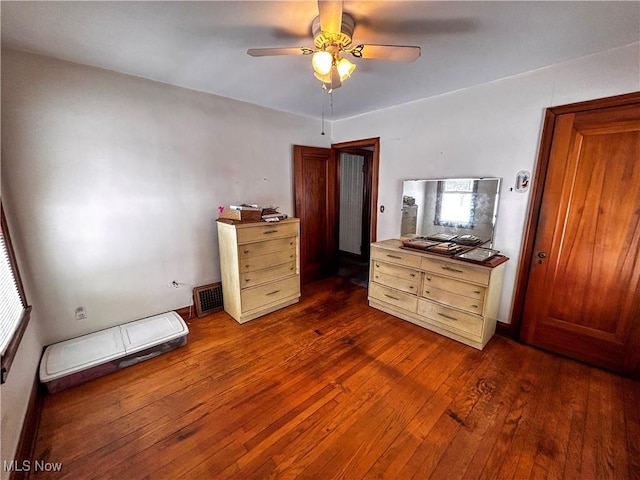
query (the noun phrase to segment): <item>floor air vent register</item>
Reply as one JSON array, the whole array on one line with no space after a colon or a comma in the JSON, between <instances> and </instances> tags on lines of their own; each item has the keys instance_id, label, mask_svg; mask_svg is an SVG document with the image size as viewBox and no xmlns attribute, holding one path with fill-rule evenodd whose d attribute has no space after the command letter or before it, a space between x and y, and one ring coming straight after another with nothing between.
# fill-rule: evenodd
<instances>
[{"instance_id":1,"label":"floor air vent register","mask_svg":"<svg viewBox=\"0 0 640 480\"><path fill-rule=\"evenodd\" d=\"M222 309L223 305L222 284L220 282L193 288L194 299L194 303L196 310L197 317L201 317Z\"/></svg>"}]
</instances>

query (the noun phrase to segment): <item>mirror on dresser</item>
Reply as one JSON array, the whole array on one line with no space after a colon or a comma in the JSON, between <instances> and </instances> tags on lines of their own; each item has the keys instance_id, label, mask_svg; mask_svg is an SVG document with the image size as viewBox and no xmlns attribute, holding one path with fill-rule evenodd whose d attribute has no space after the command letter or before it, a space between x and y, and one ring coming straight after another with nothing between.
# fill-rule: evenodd
<instances>
[{"instance_id":1,"label":"mirror on dresser","mask_svg":"<svg viewBox=\"0 0 640 480\"><path fill-rule=\"evenodd\" d=\"M401 237L429 237L437 234L470 235L481 238L481 246L492 247L497 214L500 185L500 178L451 178L442 179L406 180L403 184Z\"/></svg>"}]
</instances>

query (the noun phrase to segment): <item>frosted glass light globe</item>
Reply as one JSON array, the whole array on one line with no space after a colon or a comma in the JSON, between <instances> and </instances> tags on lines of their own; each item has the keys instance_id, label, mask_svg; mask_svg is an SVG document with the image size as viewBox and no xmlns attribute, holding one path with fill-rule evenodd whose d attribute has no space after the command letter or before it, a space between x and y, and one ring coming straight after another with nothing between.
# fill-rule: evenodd
<instances>
[{"instance_id":1,"label":"frosted glass light globe","mask_svg":"<svg viewBox=\"0 0 640 480\"><path fill-rule=\"evenodd\" d=\"M332 54L326 51L318 51L313 54L312 59L312 64L314 71L320 75L324 75L328 74L331 70L333 59Z\"/></svg>"}]
</instances>

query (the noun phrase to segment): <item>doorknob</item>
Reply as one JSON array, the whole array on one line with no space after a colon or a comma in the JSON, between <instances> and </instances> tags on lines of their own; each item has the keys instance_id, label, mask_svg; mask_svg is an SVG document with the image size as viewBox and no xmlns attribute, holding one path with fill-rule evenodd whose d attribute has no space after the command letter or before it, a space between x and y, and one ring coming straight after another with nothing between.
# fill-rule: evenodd
<instances>
[{"instance_id":1,"label":"doorknob","mask_svg":"<svg viewBox=\"0 0 640 480\"><path fill-rule=\"evenodd\" d=\"M538 260L538 264L542 264L544 260L547 256L547 253L543 251L541 251L537 253Z\"/></svg>"}]
</instances>

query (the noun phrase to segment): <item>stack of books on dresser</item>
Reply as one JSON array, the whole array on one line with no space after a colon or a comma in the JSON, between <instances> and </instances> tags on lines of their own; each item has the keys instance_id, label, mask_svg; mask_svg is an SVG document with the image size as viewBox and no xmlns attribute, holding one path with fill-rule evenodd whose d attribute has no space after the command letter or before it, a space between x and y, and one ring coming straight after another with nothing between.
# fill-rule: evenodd
<instances>
[{"instance_id":1,"label":"stack of books on dresser","mask_svg":"<svg viewBox=\"0 0 640 480\"><path fill-rule=\"evenodd\" d=\"M453 242L443 242L435 245L429 248L429 251L436 253L449 254L454 254L460 252L462 248L461 246Z\"/></svg>"},{"instance_id":2,"label":"stack of books on dresser","mask_svg":"<svg viewBox=\"0 0 640 480\"><path fill-rule=\"evenodd\" d=\"M265 207L262 211L262 220L269 222L275 222L289 218L286 214L281 213L277 211L277 207Z\"/></svg>"},{"instance_id":3,"label":"stack of books on dresser","mask_svg":"<svg viewBox=\"0 0 640 480\"><path fill-rule=\"evenodd\" d=\"M277 207L263 207L256 204L242 204L238 205L231 205L228 207L220 207L219 219L236 222L257 222L261 221L272 222L276 222L288 218L288 215L278 212Z\"/></svg>"}]
</instances>

